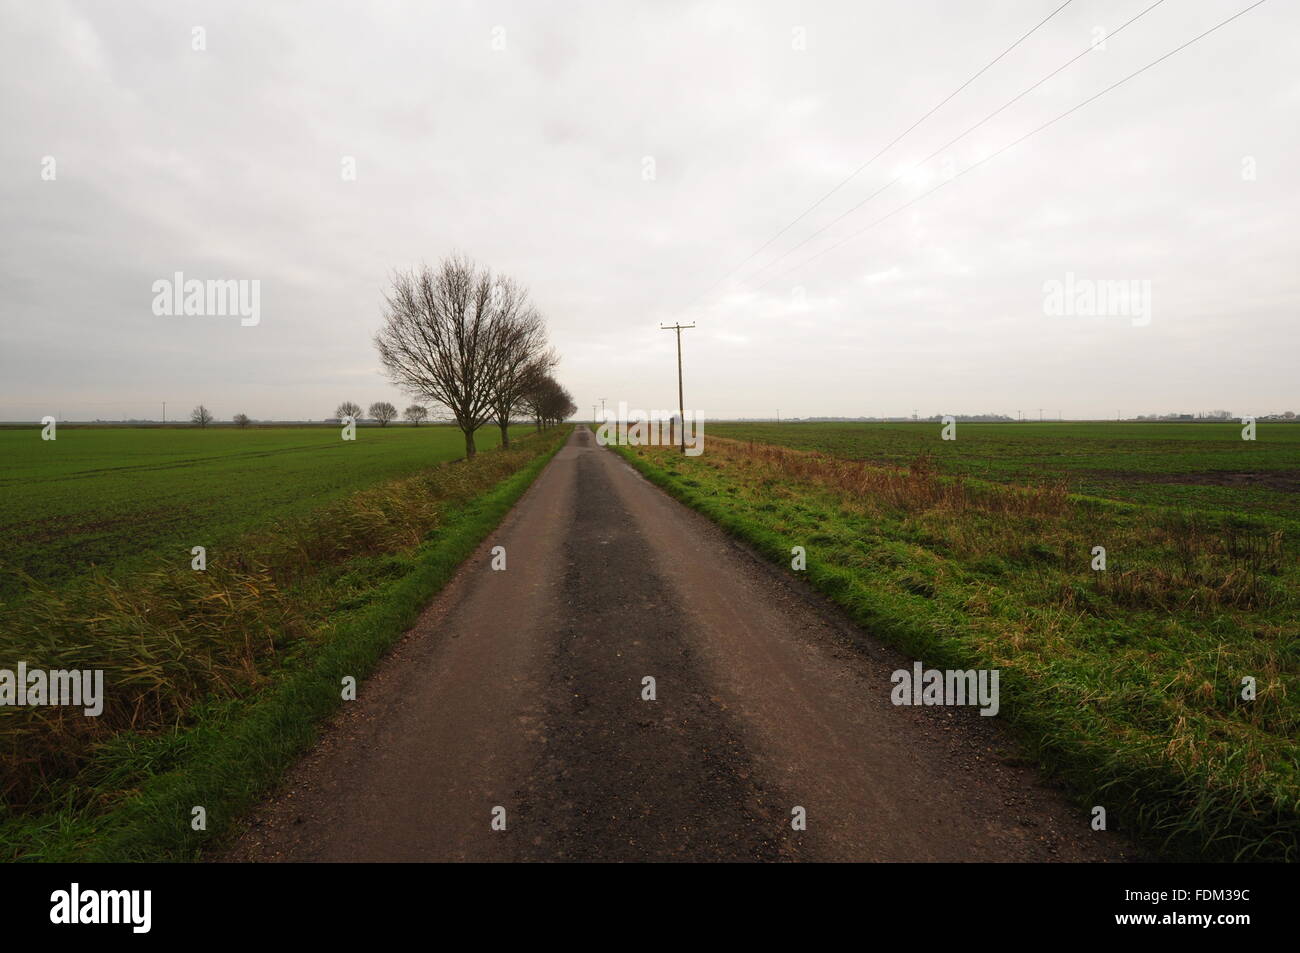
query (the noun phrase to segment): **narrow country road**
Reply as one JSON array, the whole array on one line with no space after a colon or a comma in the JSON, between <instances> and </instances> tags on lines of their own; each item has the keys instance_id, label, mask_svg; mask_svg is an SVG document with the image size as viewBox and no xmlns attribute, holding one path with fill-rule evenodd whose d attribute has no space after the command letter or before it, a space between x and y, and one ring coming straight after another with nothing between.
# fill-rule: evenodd
<instances>
[{"instance_id":1,"label":"narrow country road","mask_svg":"<svg viewBox=\"0 0 1300 953\"><path fill-rule=\"evenodd\" d=\"M732 542L710 522L662 494L580 426L502 525L472 557L323 733L323 739L289 775L281 793L256 812L225 860L358 861L664 860L753 861L1123 860L1137 856L1123 839L1089 829L1089 816L1015 761L997 718L980 718L974 708L894 707L889 674L914 661L876 643L801 585ZM490 568L493 546L506 549L506 571ZM806 809L807 830L791 829L794 807ZM655 678L656 701L642 700L644 676ZM495 807L505 808L505 831L491 827Z\"/></svg>"}]
</instances>

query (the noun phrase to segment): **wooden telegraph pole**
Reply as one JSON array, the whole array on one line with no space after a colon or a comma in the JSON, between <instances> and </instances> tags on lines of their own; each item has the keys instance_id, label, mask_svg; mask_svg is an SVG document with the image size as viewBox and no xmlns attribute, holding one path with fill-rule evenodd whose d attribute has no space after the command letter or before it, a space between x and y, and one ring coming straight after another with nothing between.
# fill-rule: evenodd
<instances>
[{"instance_id":1,"label":"wooden telegraph pole","mask_svg":"<svg viewBox=\"0 0 1300 953\"><path fill-rule=\"evenodd\" d=\"M681 452L685 454L684 404L682 378L681 339L680 335L681 330L695 328L694 322L690 325L682 325L678 323L672 326L665 326L661 324L661 329L670 330L675 330L677 337L677 347L679 394L679 410L681 426L680 442Z\"/></svg>"}]
</instances>

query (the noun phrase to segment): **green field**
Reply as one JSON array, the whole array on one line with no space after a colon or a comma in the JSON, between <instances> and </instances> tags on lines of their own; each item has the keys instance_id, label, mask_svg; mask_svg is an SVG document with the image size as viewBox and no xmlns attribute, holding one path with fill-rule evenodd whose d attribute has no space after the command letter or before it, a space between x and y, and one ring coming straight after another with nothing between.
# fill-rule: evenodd
<instances>
[{"instance_id":1,"label":"green field","mask_svg":"<svg viewBox=\"0 0 1300 953\"><path fill-rule=\"evenodd\" d=\"M807 549L803 577L846 609L865 629L932 667L1000 669L1003 711L1032 757L1071 788L1083 816L1094 804L1107 808L1110 826L1144 840L1160 855L1223 860L1300 860L1300 500L1293 480L1300 469L1300 425L1260 425L1256 443L1241 441L1239 425L959 424L957 441L942 441L938 424L710 424L701 457L687 458L668 448L619 448L647 476L789 570L793 546ZM1094 565L1096 546L1105 548L1105 567Z\"/></svg>"},{"instance_id":2,"label":"green field","mask_svg":"<svg viewBox=\"0 0 1300 953\"><path fill-rule=\"evenodd\" d=\"M852 459L905 467L921 454L930 455L941 471L1002 483L1020 483L1064 479L1074 492L1133 502L1238 512L1269 512L1300 519L1300 424L1259 423L1255 442L1242 440L1240 423L1103 423L958 423L956 440L942 441L938 423L865 423L707 424L707 434L825 452Z\"/></svg>"},{"instance_id":3,"label":"green field","mask_svg":"<svg viewBox=\"0 0 1300 953\"><path fill-rule=\"evenodd\" d=\"M55 498L25 491L26 512L6 498L8 520L64 515L65 534L100 540L109 571L61 573L58 563L33 562L58 584L0 608L0 659L42 670L100 670L109 687L100 716L89 719L63 706L0 706L0 859L148 860L192 858L266 790L313 739L317 723L339 704L342 676L363 677L515 502L567 437L568 427L522 431L510 450L487 449L465 462L459 431L426 427L359 431L357 442L340 448L336 429L167 431L60 429L57 456L44 459L27 445L33 434L17 430L0 436L22 450L23 472L58 487ZM208 806L209 828L200 834L174 820L196 803ZM209 545L206 572L190 569L192 526ZM148 522L174 509L180 514L162 531ZM101 511L115 516L92 534L90 525ZM72 559L76 546L59 539Z\"/></svg>"},{"instance_id":4,"label":"green field","mask_svg":"<svg viewBox=\"0 0 1300 953\"><path fill-rule=\"evenodd\" d=\"M0 431L0 600L19 599L25 589L15 569L45 584L60 584L96 566L119 573L165 559L188 565L191 547L203 544L210 552L271 518L305 513L352 491L386 480L408 476L436 463L464 456L461 431L449 426L395 426L358 428L356 441L342 441L338 427L191 428L60 427L56 441L41 441L39 427ZM498 428L485 427L476 435L480 451L499 445Z\"/></svg>"}]
</instances>

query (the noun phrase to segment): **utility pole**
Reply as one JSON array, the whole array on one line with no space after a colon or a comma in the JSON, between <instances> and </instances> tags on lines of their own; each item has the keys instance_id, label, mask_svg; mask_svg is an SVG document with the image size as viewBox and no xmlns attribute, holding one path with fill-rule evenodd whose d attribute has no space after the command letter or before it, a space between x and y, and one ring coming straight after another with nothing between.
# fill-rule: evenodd
<instances>
[{"instance_id":1,"label":"utility pole","mask_svg":"<svg viewBox=\"0 0 1300 953\"><path fill-rule=\"evenodd\" d=\"M166 421L166 403L164 400L162 403L162 421L164 425Z\"/></svg>"},{"instance_id":2,"label":"utility pole","mask_svg":"<svg viewBox=\"0 0 1300 953\"><path fill-rule=\"evenodd\" d=\"M601 403L601 417L602 421L605 420L605 404L606 398L602 397L603 398L599 398Z\"/></svg>"},{"instance_id":3,"label":"utility pole","mask_svg":"<svg viewBox=\"0 0 1300 953\"><path fill-rule=\"evenodd\" d=\"M593 416L592 420L593 426L596 426L597 417L596 416L596 404L593 403Z\"/></svg>"},{"instance_id":4,"label":"utility pole","mask_svg":"<svg viewBox=\"0 0 1300 953\"><path fill-rule=\"evenodd\" d=\"M1043 422L1043 412L1042 408L1039 408L1040 416L1040 423Z\"/></svg>"},{"instance_id":5,"label":"utility pole","mask_svg":"<svg viewBox=\"0 0 1300 953\"><path fill-rule=\"evenodd\" d=\"M690 325L682 325L678 323L672 326L665 326L661 324L661 329L670 330L675 330L677 339L678 376L679 382L679 408L681 427L681 434L680 443L682 454L686 453L684 418L684 403L682 377L681 341L680 334L681 330L695 328L694 322Z\"/></svg>"}]
</instances>

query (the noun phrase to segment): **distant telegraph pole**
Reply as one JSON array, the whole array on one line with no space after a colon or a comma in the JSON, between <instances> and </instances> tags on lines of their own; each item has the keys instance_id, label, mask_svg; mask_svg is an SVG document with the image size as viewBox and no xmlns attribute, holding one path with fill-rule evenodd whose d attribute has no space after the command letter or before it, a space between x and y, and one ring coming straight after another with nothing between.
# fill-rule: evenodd
<instances>
[{"instance_id":1,"label":"distant telegraph pole","mask_svg":"<svg viewBox=\"0 0 1300 953\"><path fill-rule=\"evenodd\" d=\"M661 329L670 330L675 330L677 339L678 376L679 382L679 407L681 427L681 450L684 455L686 451L685 442L684 411L684 404L682 376L681 341L680 335L681 330L695 328L694 322L690 325L682 325L678 323L672 326L665 326L661 324Z\"/></svg>"}]
</instances>

